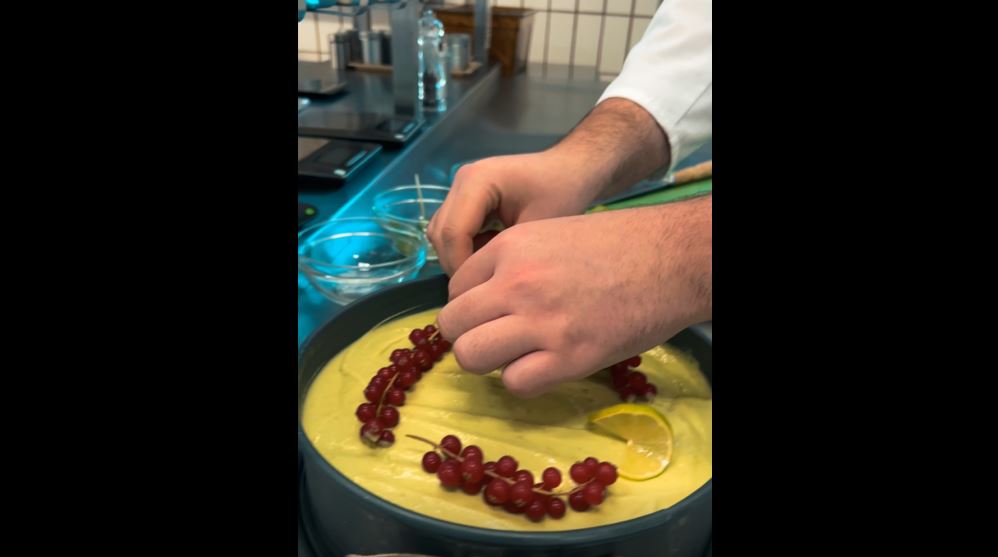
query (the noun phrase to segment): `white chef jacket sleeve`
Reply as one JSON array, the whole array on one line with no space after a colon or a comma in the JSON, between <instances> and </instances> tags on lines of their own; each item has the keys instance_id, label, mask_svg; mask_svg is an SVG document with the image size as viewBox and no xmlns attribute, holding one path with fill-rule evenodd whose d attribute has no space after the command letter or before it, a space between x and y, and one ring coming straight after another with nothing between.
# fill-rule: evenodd
<instances>
[{"instance_id":1,"label":"white chef jacket sleeve","mask_svg":"<svg viewBox=\"0 0 998 557\"><path fill-rule=\"evenodd\" d=\"M597 104L608 98L625 98L639 105L652 115L667 135L671 148L670 169L709 139L712 132L712 0L663 0L642 38L628 54L620 74L605 90Z\"/></svg>"}]
</instances>

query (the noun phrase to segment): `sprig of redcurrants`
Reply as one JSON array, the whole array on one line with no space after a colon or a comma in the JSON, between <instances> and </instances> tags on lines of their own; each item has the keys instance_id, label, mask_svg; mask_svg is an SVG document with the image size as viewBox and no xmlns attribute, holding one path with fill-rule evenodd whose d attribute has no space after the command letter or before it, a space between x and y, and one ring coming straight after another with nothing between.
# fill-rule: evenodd
<instances>
[{"instance_id":1,"label":"sprig of redcurrants","mask_svg":"<svg viewBox=\"0 0 998 557\"><path fill-rule=\"evenodd\" d=\"M422 456L422 468L429 473L435 473L443 486L450 489L460 489L470 495L482 494L486 503L493 506L501 506L510 513L525 514L531 521L540 522L546 515L556 519L562 518L566 512L565 497L573 511L582 512L601 504L608 495L607 488L617 480L616 466L608 462L600 462L593 456L572 465L568 473L576 485L567 491L554 492L562 483L562 473L555 467L547 467L540 476L540 482L535 483L533 474L529 470L518 469L519 464L512 456L506 455L495 461L484 462L484 453L477 445L468 445L462 449L461 441L454 435L446 435L439 444L425 438L406 434L411 438L430 444L434 448Z\"/></svg>"},{"instance_id":2,"label":"sprig of redcurrants","mask_svg":"<svg viewBox=\"0 0 998 557\"><path fill-rule=\"evenodd\" d=\"M441 337L436 326L431 324L421 329L413 329L408 336L412 344L412 349L395 349L390 356L390 365L380 368L363 391L366 401L358 406L355 413L362 425L360 431L361 438L373 446L388 447L396 441L392 429L399 424L400 416L398 408L405 404L406 394L443 356L452 347L451 343ZM610 370L613 388L617 391L623 401L650 400L657 394L657 388L649 382L643 373L633 370L641 364L641 356L635 356L611 366Z\"/></svg>"},{"instance_id":3,"label":"sprig of redcurrants","mask_svg":"<svg viewBox=\"0 0 998 557\"><path fill-rule=\"evenodd\" d=\"M613 386L624 402L632 402L636 400L651 400L657 393L657 387L647 381L647 377L641 372L632 370L640 365L642 360L640 356L635 356L613 365L609 368Z\"/></svg>"},{"instance_id":4,"label":"sprig of redcurrants","mask_svg":"<svg viewBox=\"0 0 998 557\"><path fill-rule=\"evenodd\" d=\"M442 338L434 325L429 325L422 329L415 329L410 332L409 339L413 344L413 349L397 349L392 352L390 358L391 364L378 370L364 390L364 396L367 401L358 406L355 413L362 426L359 433L363 440L375 446L386 447L394 444L395 436L391 430L399 423L400 417L398 407L404 406L406 395L422 377L423 373L430 371L435 363L441 360L446 352L450 350L452 343Z\"/></svg>"}]
</instances>

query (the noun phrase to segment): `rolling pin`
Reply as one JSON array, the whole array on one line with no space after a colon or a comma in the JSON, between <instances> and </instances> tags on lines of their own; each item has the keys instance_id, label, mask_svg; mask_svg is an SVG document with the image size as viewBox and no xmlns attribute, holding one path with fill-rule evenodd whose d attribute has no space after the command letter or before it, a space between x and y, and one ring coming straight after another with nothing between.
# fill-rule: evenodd
<instances>
[{"instance_id":1,"label":"rolling pin","mask_svg":"<svg viewBox=\"0 0 998 557\"><path fill-rule=\"evenodd\" d=\"M665 180L671 185L681 185L706 179L712 177L712 159L702 163L689 167L683 169L676 172L671 175L671 183L668 178Z\"/></svg>"}]
</instances>

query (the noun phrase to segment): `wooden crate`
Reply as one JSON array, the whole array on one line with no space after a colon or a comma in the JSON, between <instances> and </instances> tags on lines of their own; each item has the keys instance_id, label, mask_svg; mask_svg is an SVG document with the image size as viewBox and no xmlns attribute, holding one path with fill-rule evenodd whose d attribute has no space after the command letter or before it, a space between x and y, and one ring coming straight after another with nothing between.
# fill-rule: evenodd
<instances>
[{"instance_id":1,"label":"wooden crate","mask_svg":"<svg viewBox=\"0 0 998 557\"><path fill-rule=\"evenodd\" d=\"M489 47L489 59L501 63L503 75L510 75L525 70L531 42L533 18L536 11L529 9L502 7L492 7L492 18L491 43ZM444 25L446 33L463 33L474 36L474 15L472 6L464 6L444 7L438 6L434 8L437 17Z\"/></svg>"}]
</instances>

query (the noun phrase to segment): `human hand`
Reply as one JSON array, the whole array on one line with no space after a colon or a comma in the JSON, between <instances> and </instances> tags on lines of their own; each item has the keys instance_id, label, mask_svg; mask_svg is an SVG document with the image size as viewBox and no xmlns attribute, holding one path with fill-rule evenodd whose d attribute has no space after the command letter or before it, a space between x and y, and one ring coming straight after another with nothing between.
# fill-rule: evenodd
<instances>
[{"instance_id":1,"label":"human hand","mask_svg":"<svg viewBox=\"0 0 998 557\"><path fill-rule=\"evenodd\" d=\"M450 280L450 301L437 316L441 334L454 343L453 350L463 370L484 374L503 366L503 383L512 393L522 396L535 396L564 381L581 378L667 340L686 327L710 319L712 304L712 200L711 196L666 205L528 222L505 230L466 260Z\"/></svg>"},{"instance_id":2,"label":"human hand","mask_svg":"<svg viewBox=\"0 0 998 557\"><path fill-rule=\"evenodd\" d=\"M428 225L427 234L437 253L441 266L447 274L452 275L477 247L475 240L481 230L494 218L507 227L539 219L581 214L597 196L590 177L576 171L579 167L553 151L544 152L487 158L462 166L457 172L449 194ZM484 238L478 237L478 243L482 243Z\"/></svg>"}]
</instances>

